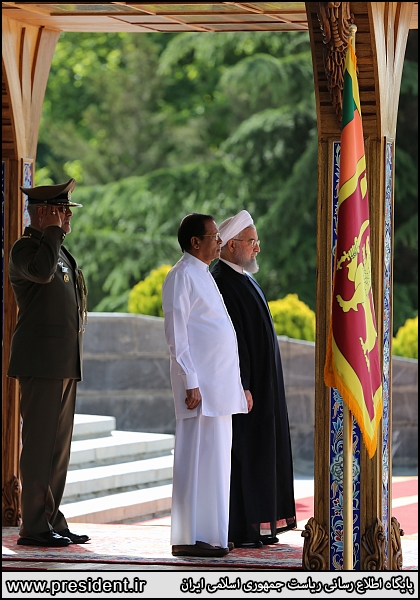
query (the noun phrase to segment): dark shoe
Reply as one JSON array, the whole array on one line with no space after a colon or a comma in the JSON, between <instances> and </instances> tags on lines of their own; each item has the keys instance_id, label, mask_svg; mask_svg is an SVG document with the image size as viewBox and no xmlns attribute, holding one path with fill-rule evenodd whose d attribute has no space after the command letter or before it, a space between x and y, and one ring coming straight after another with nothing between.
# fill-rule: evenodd
<instances>
[{"instance_id":1,"label":"dark shoe","mask_svg":"<svg viewBox=\"0 0 420 600\"><path fill-rule=\"evenodd\" d=\"M70 532L68 528L64 529L64 530L57 532L59 535L70 539L70 541L74 544L83 544L90 540L90 537L87 535L80 535Z\"/></svg>"},{"instance_id":2,"label":"dark shoe","mask_svg":"<svg viewBox=\"0 0 420 600\"><path fill-rule=\"evenodd\" d=\"M53 530L48 531L30 536L23 536L18 538L17 543L19 545L39 546L50 547L62 547L67 546L72 543L70 538L59 534Z\"/></svg>"},{"instance_id":3,"label":"dark shoe","mask_svg":"<svg viewBox=\"0 0 420 600\"><path fill-rule=\"evenodd\" d=\"M279 542L279 538L278 537L274 537L268 536L266 537L262 537L262 541L263 545L273 545Z\"/></svg>"},{"instance_id":4,"label":"dark shoe","mask_svg":"<svg viewBox=\"0 0 420 600\"><path fill-rule=\"evenodd\" d=\"M239 543L235 543L235 547L238 548L260 548L263 546L263 542L259 540L254 540L256 541L246 541Z\"/></svg>"},{"instance_id":5,"label":"dark shoe","mask_svg":"<svg viewBox=\"0 0 420 600\"><path fill-rule=\"evenodd\" d=\"M192 556L191 552L195 549L195 545L172 545L172 555L175 556Z\"/></svg>"},{"instance_id":6,"label":"dark shoe","mask_svg":"<svg viewBox=\"0 0 420 600\"><path fill-rule=\"evenodd\" d=\"M228 547L229 551L232 551L235 547L234 543L232 542L228 542Z\"/></svg>"},{"instance_id":7,"label":"dark shoe","mask_svg":"<svg viewBox=\"0 0 420 600\"><path fill-rule=\"evenodd\" d=\"M213 546L204 542L199 541L194 545L172 545L172 556L210 557L223 557L229 553L229 548L224 548L216 546Z\"/></svg>"}]
</instances>

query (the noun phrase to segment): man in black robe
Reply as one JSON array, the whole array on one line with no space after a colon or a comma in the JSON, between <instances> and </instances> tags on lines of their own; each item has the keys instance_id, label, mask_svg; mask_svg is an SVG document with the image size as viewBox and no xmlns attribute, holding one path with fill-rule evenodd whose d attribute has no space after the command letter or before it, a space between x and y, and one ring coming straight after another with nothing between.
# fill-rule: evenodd
<instances>
[{"instance_id":1,"label":"man in black robe","mask_svg":"<svg viewBox=\"0 0 420 600\"><path fill-rule=\"evenodd\" d=\"M258 271L257 256L260 251L260 245L251 215L245 210L224 221L219 227L222 243L220 258L211 271L219 288L236 331L238 343L241 375L243 388L252 394L253 410L246 414L233 414L233 430L229 526L229 541L234 543L236 547L257 547L278 542L277 534L296 527L293 470L290 435L281 359L277 337L268 305L262 289L250 274Z\"/></svg>"}]
</instances>

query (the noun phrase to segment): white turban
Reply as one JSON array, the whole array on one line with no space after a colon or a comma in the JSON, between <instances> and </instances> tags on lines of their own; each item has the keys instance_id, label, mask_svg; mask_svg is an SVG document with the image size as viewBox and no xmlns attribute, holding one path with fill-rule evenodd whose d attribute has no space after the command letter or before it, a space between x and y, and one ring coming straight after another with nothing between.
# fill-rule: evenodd
<instances>
[{"instance_id":1,"label":"white turban","mask_svg":"<svg viewBox=\"0 0 420 600\"><path fill-rule=\"evenodd\" d=\"M219 230L222 241L222 247L231 239L237 235L244 229L253 225L254 223L252 218L250 214L245 210L239 211L239 213L232 217L230 217L223 221L219 226Z\"/></svg>"}]
</instances>

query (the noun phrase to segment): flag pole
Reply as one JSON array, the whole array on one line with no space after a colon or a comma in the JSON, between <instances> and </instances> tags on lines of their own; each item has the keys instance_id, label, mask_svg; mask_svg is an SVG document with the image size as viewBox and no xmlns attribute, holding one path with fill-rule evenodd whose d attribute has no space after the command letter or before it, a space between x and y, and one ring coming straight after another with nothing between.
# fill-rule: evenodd
<instances>
[{"instance_id":1,"label":"flag pole","mask_svg":"<svg viewBox=\"0 0 420 600\"><path fill-rule=\"evenodd\" d=\"M343 564L344 570L353 570L353 483L352 464L353 460L352 443L352 415L346 404L343 401Z\"/></svg>"},{"instance_id":2,"label":"flag pole","mask_svg":"<svg viewBox=\"0 0 420 600\"><path fill-rule=\"evenodd\" d=\"M353 570L353 462L352 439L352 414L344 401L343 403L343 566L344 570ZM353 24L349 26L349 43L353 45L353 49L355 49L355 35L357 30L357 26Z\"/></svg>"}]
</instances>

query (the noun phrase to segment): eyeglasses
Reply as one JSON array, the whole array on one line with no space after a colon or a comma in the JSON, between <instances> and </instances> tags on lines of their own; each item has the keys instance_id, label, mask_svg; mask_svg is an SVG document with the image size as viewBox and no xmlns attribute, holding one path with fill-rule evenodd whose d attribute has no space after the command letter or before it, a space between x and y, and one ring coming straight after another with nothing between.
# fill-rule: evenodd
<instances>
[{"instance_id":1,"label":"eyeglasses","mask_svg":"<svg viewBox=\"0 0 420 600\"><path fill-rule=\"evenodd\" d=\"M234 241L245 241L249 244L250 244L254 247L256 247L260 248L260 239L256 240L252 238L248 240L233 238Z\"/></svg>"},{"instance_id":2,"label":"eyeglasses","mask_svg":"<svg viewBox=\"0 0 420 600\"><path fill-rule=\"evenodd\" d=\"M218 241L221 239L221 236L220 232L216 232L218 233L206 234L204 234L198 237L214 237L215 240Z\"/></svg>"}]
</instances>

